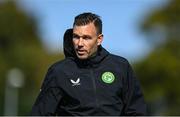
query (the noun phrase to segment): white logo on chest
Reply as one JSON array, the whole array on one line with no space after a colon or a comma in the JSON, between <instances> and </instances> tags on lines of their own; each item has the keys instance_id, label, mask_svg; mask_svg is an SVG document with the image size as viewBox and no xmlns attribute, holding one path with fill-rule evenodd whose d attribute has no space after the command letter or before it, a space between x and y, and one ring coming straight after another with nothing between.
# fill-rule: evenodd
<instances>
[{"instance_id":1,"label":"white logo on chest","mask_svg":"<svg viewBox=\"0 0 180 117\"><path fill-rule=\"evenodd\" d=\"M79 85L80 85L80 78L79 78L75 81L71 79L72 80L70 80L72 84L72 86Z\"/></svg>"}]
</instances>

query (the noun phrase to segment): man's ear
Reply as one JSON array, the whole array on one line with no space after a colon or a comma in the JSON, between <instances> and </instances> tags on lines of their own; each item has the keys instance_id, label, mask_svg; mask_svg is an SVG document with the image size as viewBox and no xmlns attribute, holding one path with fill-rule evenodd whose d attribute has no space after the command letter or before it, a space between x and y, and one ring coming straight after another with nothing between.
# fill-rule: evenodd
<instances>
[{"instance_id":1,"label":"man's ear","mask_svg":"<svg viewBox=\"0 0 180 117\"><path fill-rule=\"evenodd\" d=\"M100 34L97 39L97 45L101 45L101 44L103 40L103 34Z\"/></svg>"}]
</instances>

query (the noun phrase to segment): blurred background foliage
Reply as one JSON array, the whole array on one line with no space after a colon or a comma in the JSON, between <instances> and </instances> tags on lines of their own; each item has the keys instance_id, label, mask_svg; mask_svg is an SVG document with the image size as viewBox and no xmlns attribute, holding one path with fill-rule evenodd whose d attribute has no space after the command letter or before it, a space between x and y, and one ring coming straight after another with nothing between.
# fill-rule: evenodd
<instances>
[{"instance_id":1,"label":"blurred background foliage","mask_svg":"<svg viewBox=\"0 0 180 117\"><path fill-rule=\"evenodd\" d=\"M179 86L180 78L180 34L180 0L171 0L166 6L155 10L145 18L141 25L139 26L142 32L148 37L147 42L152 46L152 51L144 58L138 61L133 64L138 77L140 80L144 94L146 102L148 103L148 110L151 115L180 115L180 84ZM20 69L24 74L24 78L25 82L22 88L19 89L19 96L18 115L28 115L34 102L39 90L41 84L47 70L50 65L56 61L63 59L64 57L63 53L52 54L48 53L45 49L38 34L38 29L35 18L27 14L21 9L16 6L15 1L9 1L7 2L0 2L0 88L0 115L4 115L4 104L5 84L9 70L16 68Z\"/></svg>"},{"instance_id":2,"label":"blurred background foliage","mask_svg":"<svg viewBox=\"0 0 180 117\"><path fill-rule=\"evenodd\" d=\"M180 0L171 0L166 6L158 10L154 11L147 17L145 19L141 27L142 31L148 36L147 40L153 48L147 57L135 64L135 69L141 82L144 92L145 98L148 103L149 107L149 111L152 115L156 114L157 115L180 115L180 84L179 86L180 78Z\"/></svg>"},{"instance_id":3,"label":"blurred background foliage","mask_svg":"<svg viewBox=\"0 0 180 117\"><path fill-rule=\"evenodd\" d=\"M32 17L28 15L16 6L15 1L9 1L0 3L0 87L1 85L0 92L0 115L3 115L4 107L4 103L5 101L4 96L5 92L4 91L5 83L7 78L7 74L10 69L17 68L21 70L24 74L24 78L25 82L24 87L19 89L19 110L18 114L21 115L28 115L39 91L40 87L40 85L50 64L54 63L53 62L63 58L63 54L51 54L46 52L43 46L40 38L38 34L38 30L35 18Z\"/></svg>"}]
</instances>

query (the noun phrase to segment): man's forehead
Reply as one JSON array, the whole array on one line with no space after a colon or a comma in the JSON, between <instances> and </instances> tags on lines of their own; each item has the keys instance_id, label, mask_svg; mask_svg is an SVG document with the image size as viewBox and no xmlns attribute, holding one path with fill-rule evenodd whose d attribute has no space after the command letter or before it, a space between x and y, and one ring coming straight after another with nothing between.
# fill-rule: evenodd
<instances>
[{"instance_id":1,"label":"man's forehead","mask_svg":"<svg viewBox=\"0 0 180 117\"><path fill-rule=\"evenodd\" d=\"M73 33L80 34L85 34L89 35L92 34L96 34L96 29L93 23L91 23L89 24L80 26L76 26L76 24L73 28Z\"/></svg>"}]
</instances>

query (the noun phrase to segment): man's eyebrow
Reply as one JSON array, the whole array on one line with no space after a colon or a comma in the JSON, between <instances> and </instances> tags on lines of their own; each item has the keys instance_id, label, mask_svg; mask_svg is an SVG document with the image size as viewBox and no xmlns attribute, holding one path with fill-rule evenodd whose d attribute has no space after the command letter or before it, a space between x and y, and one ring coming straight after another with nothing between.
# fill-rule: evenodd
<instances>
[{"instance_id":1,"label":"man's eyebrow","mask_svg":"<svg viewBox=\"0 0 180 117\"><path fill-rule=\"evenodd\" d=\"M74 33L73 34L73 35L77 35L78 37L78 34Z\"/></svg>"},{"instance_id":2,"label":"man's eyebrow","mask_svg":"<svg viewBox=\"0 0 180 117\"><path fill-rule=\"evenodd\" d=\"M84 35L81 37L86 38L91 38L91 36L89 35Z\"/></svg>"},{"instance_id":3,"label":"man's eyebrow","mask_svg":"<svg viewBox=\"0 0 180 117\"><path fill-rule=\"evenodd\" d=\"M73 33L73 37L78 37L79 38L81 36L77 35L79 34Z\"/></svg>"},{"instance_id":4,"label":"man's eyebrow","mask_svg":"<svg viewBox=\"0 0 180 117\"><path fill-rule=\"evenodd\" d=\"M83 35L81 36L75 33L73 33L73 36L83 37L87 37L90 38L92 36L88 35Z\"/></svg>"}]
</instances>

